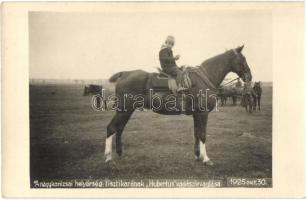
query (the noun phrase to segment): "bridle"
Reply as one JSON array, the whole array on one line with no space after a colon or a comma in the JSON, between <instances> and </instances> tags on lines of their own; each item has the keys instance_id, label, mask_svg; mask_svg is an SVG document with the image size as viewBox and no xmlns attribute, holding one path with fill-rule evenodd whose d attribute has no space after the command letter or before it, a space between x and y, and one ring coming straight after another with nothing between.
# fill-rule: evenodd
<instances>
[{"instance_id":1,"label":"bridle","mask_svg":"<svg viewBox=\"0 0 306 200\"><path fill-rule=\"evenodd\" d=\"M243 72L242 72L246 82L251 80L249 80L250 76L249 78L249 73L247 69L249 68L245 65L245 62L242 62L243 66ZM232 49L234 53L236 56L237 58L239 55L239 54L236 49Z\"/></svg>"}]
</instances>

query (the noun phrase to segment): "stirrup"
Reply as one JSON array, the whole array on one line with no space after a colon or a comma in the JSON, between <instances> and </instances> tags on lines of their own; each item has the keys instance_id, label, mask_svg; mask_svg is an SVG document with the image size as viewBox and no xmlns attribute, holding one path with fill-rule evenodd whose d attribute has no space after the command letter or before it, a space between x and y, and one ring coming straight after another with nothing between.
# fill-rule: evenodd
<instances>
[{"instance_id":1,"label":"stirrup","mask_svg":"<svg viewBox=\"0 0 306 200\"><path fill-rule=\"evenodd\" d=\"M177 90L178 93L188 90L188 88L183 87L179 87Z\"/></svg>"}]
</instances>

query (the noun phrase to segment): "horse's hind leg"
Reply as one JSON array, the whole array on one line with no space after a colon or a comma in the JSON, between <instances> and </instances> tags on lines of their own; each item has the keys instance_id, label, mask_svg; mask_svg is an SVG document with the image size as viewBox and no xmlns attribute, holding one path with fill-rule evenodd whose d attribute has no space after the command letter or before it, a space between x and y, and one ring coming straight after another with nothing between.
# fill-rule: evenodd
<instances>
[{"instance_id":1,"label":"horse's hind leg","mask_svg":"<svg viewBox=\"0 0 306 200\"><path fill-rule=\"evenodd\" d=\"M235 107L236 103L237 100L235 96L232 96L233 105L234 105Z\"/></svg>"},{"instance_id":2,"label":"horse's hind leg","mask_svg":"<svg viewBox=\"0 0 306 200\"><path fill-rule=\"evenodd\" d=\"M123 131L123 130L125 126L129 120L133 112L124 112L123 114L122 112L119 118L119 124L117 125L116 140L116 152L120 157L122 154L122 143L121 138Z\"/></svg>"},{"instance_id":3,"label":"horse's hind leg","mask_svg":"<svg viewBox=\"0 0 306 200\"><path fill-rule=\"evenodd\" d=\"M259 95L258 100L258 104L259 112L261 109L260 105L261 103L261 97Z\"/></svg>"},{"instance_id":4,"label":"horse's hind leg","mask_svg":"<svg viewBox=\"0 0 306 200\"><path fill-rule=\"evenodd\" d=\"M114 134L116 133L116 151L119 156L122 154L122 147L121 136L124 128L129 119L133 112L117 112L110 123L107 127L107 136L105 144L105 155L106 159L105 162L112 160L112 139Z\"/></svg>"},{"instance_id":5,"label":"horse's hind leg","mask_svg":"<svg viewBox=\"0 0 306 200\"><path fill-rule=\"evenodd\" d=\"M106 158L105 161L106 162L110 161L111 159L112 161L112 146L113 134L115 134L116 133L115 122L117 120L118 116L117 112L116 114L113 118L110 123L107 127L107 135L105 143L105 153L104 153Z\"/></svg>"}]
</instances>

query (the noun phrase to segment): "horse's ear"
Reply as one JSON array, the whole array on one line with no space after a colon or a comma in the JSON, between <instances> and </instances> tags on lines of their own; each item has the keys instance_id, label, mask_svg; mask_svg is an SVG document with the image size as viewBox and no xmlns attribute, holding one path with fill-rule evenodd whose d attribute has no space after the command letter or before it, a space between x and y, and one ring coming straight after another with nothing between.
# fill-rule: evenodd
<instances>
[{"instance_id":1,"label":"horse's ear","mask_svg":"<svg viewBox=\"0 0 306 200\"><path fill-rule=\"evenodd\" d=\"M236 51L237 49L237 52L241 53L241 52L244 47L244 45L243 45L239 47L237 47Z\"/></svg>"}]
</instances>

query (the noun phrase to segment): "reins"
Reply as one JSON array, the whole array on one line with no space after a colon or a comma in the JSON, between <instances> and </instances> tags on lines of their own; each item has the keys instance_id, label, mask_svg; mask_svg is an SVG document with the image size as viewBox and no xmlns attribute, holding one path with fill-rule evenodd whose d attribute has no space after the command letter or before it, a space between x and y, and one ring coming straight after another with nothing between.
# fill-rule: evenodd
<instances>
[{"instance_id":1,"label":"reins","mask_svg":"<svg viewBox=\"0 0 306 200\"><path fill-rule=\"evenodd\" d=\"M239 77L238 77L222 85L217 88L210 80L206 70L204 67L203 69L199 68L199 70L197 70L193 69L188 72L195 72L199 77L200 75L201 80L212 89L217 90L215 89L219 89L241 78Z\"/></svg>"},{"instance_id":2,"label":"reins","mask_svg":"<svg viewBox=\"0 0 306 200\"><path fill-rule=\"evenodd\" d=\"M230 84L228 83L232 83L232 82L237 80L241 78L240 77L236 77L238 78L233 79L230 81L220 86L220 88L225 87L223 86Z\"/></svg>"}]
</instances>

